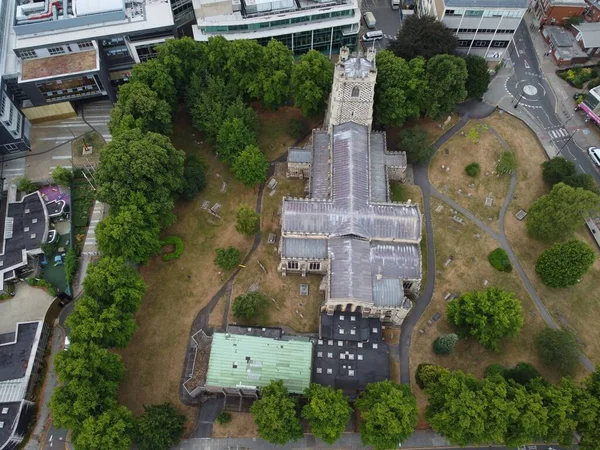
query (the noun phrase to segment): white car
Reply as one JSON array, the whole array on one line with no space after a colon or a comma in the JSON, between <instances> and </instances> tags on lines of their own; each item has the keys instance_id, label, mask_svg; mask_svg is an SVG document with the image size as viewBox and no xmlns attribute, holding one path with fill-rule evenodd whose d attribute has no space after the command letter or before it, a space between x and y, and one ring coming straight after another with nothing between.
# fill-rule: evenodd
<instances>
[{"instance_id":1,"label":"white car","mask_svg":"<svg viewBox=\"0 0 600 450\"><path fill-rule=\"evenodd\" d=\"M68 336L66 336L65 339L64 346L63 350L65 351L69 349L70 345L70 340Z\"/></svg>"},{"instance_id":2,"label":"white car","mask_svg":"<svg viewBox=\"0 0 600 450\"><path fill-rule=\"evenodd\" d=\"M598 147L589 147L588 152L589 155L592 160L596 166L600 167L600 148Z\"/></svg>"}]
</instances>

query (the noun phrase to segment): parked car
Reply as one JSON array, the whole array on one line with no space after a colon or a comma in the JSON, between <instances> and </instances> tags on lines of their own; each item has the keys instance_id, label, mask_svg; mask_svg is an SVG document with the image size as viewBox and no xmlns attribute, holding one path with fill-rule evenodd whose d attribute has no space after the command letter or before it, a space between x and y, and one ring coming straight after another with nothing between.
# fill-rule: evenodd
<instances>
[{"instance_id":1,"label":"parked car","mask_svg":"<svg viewBox=\"0 0 600 450\"><path fill-rule=\"evenodd\" d=\"M70 340L68 336L66 336L65 339L64 346L63 350L65 351L69 349L70 345Z\"/></svg>"},{"instance_id":2,"label":"parked car","mask_svg":"<svg viewBox=\"0 0 600 450\"><path fill-rule=\"evenodd\" d=\"M375 17L372 12L366 12L363 16L366 26L370 29L374 29L376 25L376 21Z\"/></svg>"},{"instance_id":3,"label":"parked car","mask_svg":"<svg viewBox=\"0 0 600 450\"><path fill-rule=\"evenodd\" d=\"M382 39L383 37L383 32L380 30L376 30L374 31L370 31L364 34L362 37L363 42L370 42Z\"/></svg>"},{"instance_id":4,"label":"parked car","mask_svg":"<svg viewBox=\"0 0 600 450\"><path fill-rule=\"evenodd\" d=\"M598 147L589 147L588 152L589 155L593 162L596 166L600 167L600 148Z\"/></svg>"}]
</instances>

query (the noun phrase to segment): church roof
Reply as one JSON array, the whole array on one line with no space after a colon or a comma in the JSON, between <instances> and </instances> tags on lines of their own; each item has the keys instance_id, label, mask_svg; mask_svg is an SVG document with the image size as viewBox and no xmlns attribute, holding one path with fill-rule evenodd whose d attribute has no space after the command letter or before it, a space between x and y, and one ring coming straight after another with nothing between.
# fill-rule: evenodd
<instances>
[{"instance_id":1,"label":"church roof","mask_svg":"<svg viewBox=\"0 0 600 450\"><path fill-rule=\"evenodd\" d=\"M363 78L367 77L370 72L373 68L373 63L369 61L365 58L360 56L349 58L344 64L344 69L345 73L348 78Z\"/></svg>"}]
</instances>

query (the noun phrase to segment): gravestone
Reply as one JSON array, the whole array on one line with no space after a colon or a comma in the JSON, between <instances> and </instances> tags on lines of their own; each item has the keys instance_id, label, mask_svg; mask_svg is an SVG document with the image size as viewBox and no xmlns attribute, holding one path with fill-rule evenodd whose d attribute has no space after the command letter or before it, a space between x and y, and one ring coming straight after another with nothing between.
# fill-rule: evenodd
<instances>
[{"instance_id":1,"label":"gravestone","mask_svg":"<svg viewBox=\"0 0 600 450\"><path fill-rule=\"evenodd\" d=\"M276 190L271 190L269 194L270 198L271 197L276 193Z\"/></svg>"},{"instance_id":2,"label":"gravestone","mask_svg":"<svg viewBox=\"0 0 600 450\"><path fill-rule=\"evenodd\" d=\"M303 296L308 296L309 292L309 285L307 284L300 284L300 295Z\"/></svg>"},{"instance_id":3,"label":"gravestone","mask_svg":"<svg viewBox=\"0 0 600 450\"><path fill-rule=\"evenodd\" d=\"M439 312L437 312L433 315L432 320L436 322L441 318L441 313Z\"/></svg>"},{"instance_id":4,"label":"gravestone","mask_svg":"<svg viewBox=\"0 0 600 450\"><path fill-rule=\"evenodd\" d=\"M452 255L450 255L444 264L445 268L446 267L454 260L454 256Z\"/></svg>"},{"instance_id":5,"label":"gravestone","mask_svg":"<svg viewBox=\"0 0 600 450\"><path fill-rule=\"evenodd\" d=\"M453 220L458 223L460 224L464 224L464 220L458 216L456 215L455 214L452 218L452 220Z\"/></svg>"},{"instance_id":6,"label":"gravestone","mask_svg":"<svg viewBox=\"0 0 600 450\"><path fill-rule=\"evenodd\" d=\"M208 210L210 205L210 201L206 200L205 199L202 203L201 208L207 210Z\"/></svg>"},{"instance_id":7,"label":"gravestone","mask_svg":"<svg viewBox=\"0 0 600 450\"><path fill-rule=\"evenodd\" d=\"M267 186L269 189L274 190L277 185L278 184L275 178L271 178L268 183Z\"/></svg>"},{"instance_id":8,"label":"gravestone","mask_svg":"<svg viewBox=\"0 0 600 450\"><path fill-rule=\"evenodd\" d=\"M221 191L219 192L224 193L227 191L227 183L225 182L222 183Z\"/></svg>"},{"instance_id":9,"label":"gravestone","mask_svg":"<svg viewBox=\"0 0 600 450\"><path fill-rule=\"evenodd\" d=\"M485 199L484 203L486 207L491 207L493 204L493 198L491 196L487 196Z\"/></svg>"},{"instance_id":10,"label":"gravestone","mask_svg":"<svg viewBox=\"0 0 600 450\"><path fill-rule=\"evenodd\" d=\"M444 205L441 204L437 206L435 210L438 213L442 212L444 208Z\"/></svg>"},{"instance_id":11,"label":"gravestone","mask_svg":"<svg viewBox=\"0 0 600 450\"><path fill-rule=\"evenodd\" d=\"M276 238L276 234L272 232L270 232L268 236L268 244L275 244Z\"/></svg>"},{"instance_id":12,"label":"gravestone","mask_svg":"<svg viewBox=\"0 0 600 450\"><path fill-rule=\"evenodd\" d=\"M515 217L520 221L521 221L526 217L527 213L525 210L521 209L515 214Z\"/></svg>"}]
</instances>

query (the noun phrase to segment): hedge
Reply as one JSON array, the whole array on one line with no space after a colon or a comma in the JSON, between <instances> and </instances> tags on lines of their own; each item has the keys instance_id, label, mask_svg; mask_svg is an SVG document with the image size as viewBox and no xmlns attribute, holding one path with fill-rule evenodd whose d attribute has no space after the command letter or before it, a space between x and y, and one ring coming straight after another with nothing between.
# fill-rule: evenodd
<instances>
[{"instance_id":1,"label":"hedge","mask_svg":"<svg viewBox=\"0 0 600 450\"><path fill-rule=\"evenodd\" d=\"M488 259L491 265L496 269L503 272L512 272L512 266L509 258L507 254L503 248L497 248L489 254Z\"/></svg>"},{"instance_id":2,"label":"hedge","mask_svg":"<svg viewBox=\"0 0 600 450\"><path fill-rule=\"evenodd\" d=\"M161 241L161 246L172 245L176 246L174 252L162 254L163 261L168 261L178 259L182 254L184 249L184 245L183 241L180 237L176 236L170 236Z\"/></svg>"}]
</instances>

